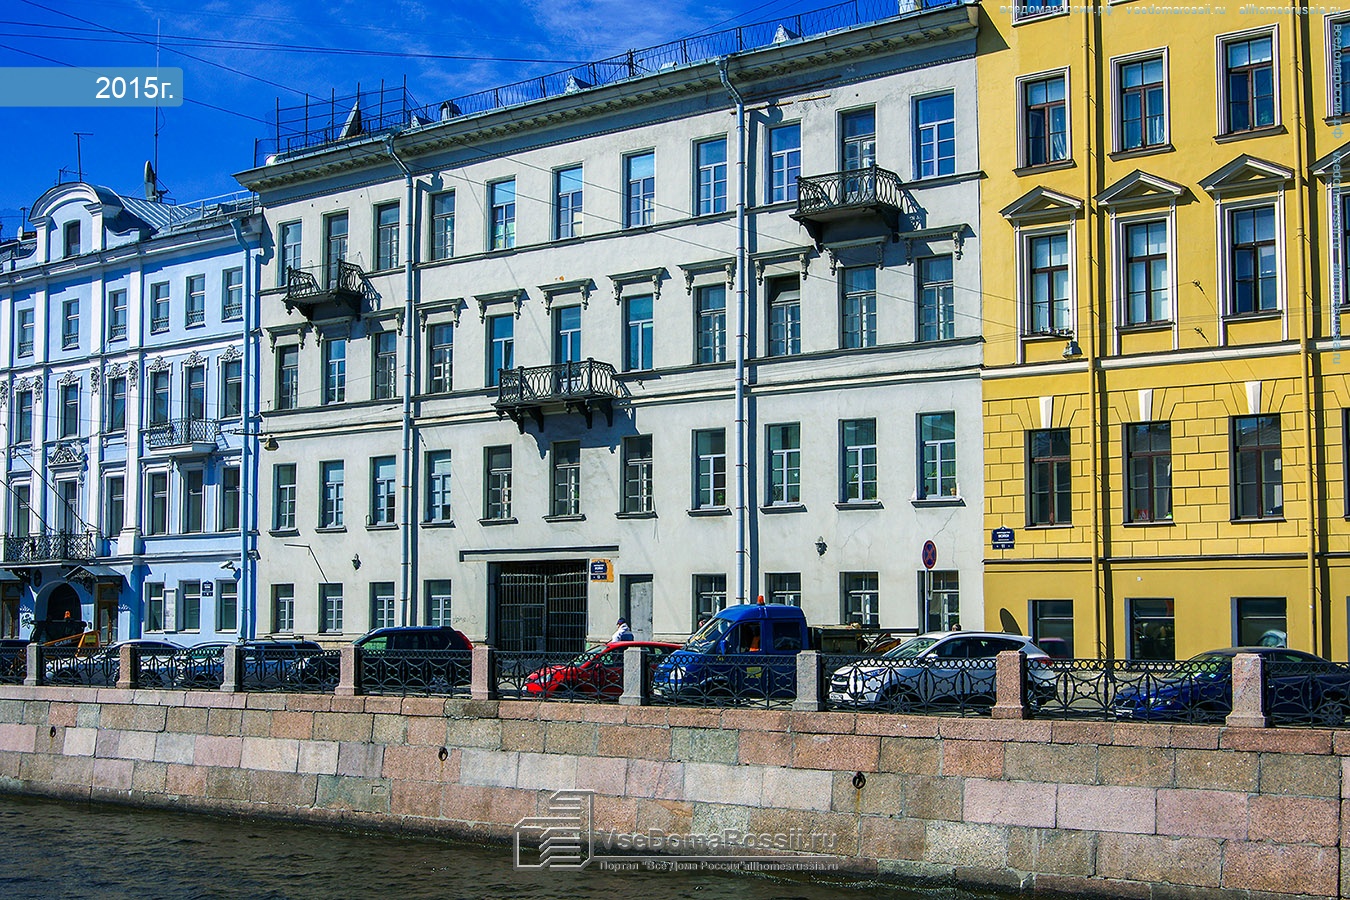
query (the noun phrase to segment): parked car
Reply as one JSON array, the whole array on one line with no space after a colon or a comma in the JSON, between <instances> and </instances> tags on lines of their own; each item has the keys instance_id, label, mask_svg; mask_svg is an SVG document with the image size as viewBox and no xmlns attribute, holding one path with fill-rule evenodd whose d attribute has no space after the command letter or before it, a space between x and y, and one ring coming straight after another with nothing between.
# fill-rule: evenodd
<instances>
[{"instance_id":1,"label":"parked car","mask_svg":"<svg viewBox=\"0 0 1350 900\"><path fill-rule=\"evenodd\" d=\"M992 660L999 652L1015 650L1025 653L1028 660L1028 685L1031 703L1036 704L1055 697L1055 675L1047 667L1035 664L1049 661L1049 655L1027 637L1005 633L957 631L953 632L933 632L917 636L871 660L854 662L836 669L830 677L829 698L832 705L866 708L882 708L899 711L928 704L948 702L965 705L992 705L995 701L995 670L992 664L971 666L970 660Z\"/></svg>"},{"instance_id":2,"label":"parked car","mask_svg":"<svg viewBox=\"0 0 1350 900\"><path fill-rule=\"evenodd\" d=\"M73 684L97 686L115 686L119 676L121 647L132 644L149 653L174 653L184 650L182 646L172 642L154 639L133 639L112 644L91 653L61 648L44 648L44 681L49 684Z\"/></svg>"},{"instance_id":3,"label":"parked car","mask_svg":"<svg viewBox=\"0 0 1350 900\"><path fill-rule=\"evenodd\" d=\"M1220 719L1232 711L1232 660L1239 653L1260 655L1267 664L1277 664L1277 668L1266 676L1267 714L1273 717L1282 716L1332 727L1340 726L1345 721L1350 700L1350 672L1314 654L1282 647L1254 646L1212 650L1194 656L1184 665L1120 688L1114 698L1112 706L1116 718L1152 721L1187 721ZM1280 672L1279 663L1315 664L1297 673Z\"/></svg>"},{"instance_id":4,"label":"parked car","mask_svg":"<svg viewBox=\"0 0 1350 900\"><path fill-rule=\"evenodd\" d=\"M26 655L29 642L27 639L7 638L0 640L0 678L11 679L20 678L26 673Z\"/></svg>"},{"instance_id":5,"label":"parked car","mask_svg":"<svg viewBox=\"0 0 1350 900\"><path fill-rule=\"evenodd\" d=\"M378 681L382 678L381 667L387 660L383 655L392 651L472 651L472 644L462 632L447 626L395 626L378 628L356 639L353 644L369 654L363 661L365 672L372 680ZM336 683L339 678L339 660L332 655L320 655L303 660L297 667L296 677L304 683L317 687Z\"/></svg>"},{"instance_id":6,"label":"parked car","mask_svg":"<svg viewBox=\"0 0 1350 900\"><path fill-rule=\"evenodd\" d=\"M525 685L526 693L532 695L617 699L623 692L624 652L630 648L646 648L651 665L655 667L671 652L680 648L680 644L652 641L615 641L587 650L566 664L546 666L530 674Z\"/></svg>"},{"instance_id":7,"label":"parked car","mask_svg":"<svg viewBox=\"0 0 1350 900\"><path fill-rule=\"evenodd\" d=\"M227 649L242 645L244 670L241 675L246 687L272 687L295 680L298 665L311 654L323 650L316 642L305 640L250 640L236 644L217 642L199 644L178 653L172 661L166 660L156 668L166 687L174 686L204 689L218 689L224 681L224 655Z\"/></svg>"},{"instance_id":8,"label":"parked car","mask_svg":"<svg viewBox=\"0 0 1350 900\"><path fill-rule=\"evenodd\" d=\"M796 693L796 654L809 647L810 634L802 609L782 604L744 604L725 608L708 621L679 649L669 654L653 671L651 688L653 696L666 699L707 699L711 697L749 697L791 699Z\"/></svg>"}]
</instances>

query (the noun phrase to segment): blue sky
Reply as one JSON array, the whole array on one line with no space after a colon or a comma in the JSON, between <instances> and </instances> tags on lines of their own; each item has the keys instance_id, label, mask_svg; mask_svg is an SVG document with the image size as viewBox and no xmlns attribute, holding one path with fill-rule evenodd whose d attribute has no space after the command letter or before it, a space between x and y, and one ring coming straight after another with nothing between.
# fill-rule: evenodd
<instances>
[{"instance_id":1,"label":"blue sky","mask_svg":"<svg viewBox=\"0 0 1350 900\"><path fill-rule=\"evenodd\" d=\"M830 0L508 0L498 3L414 0L150 0L7 0L0 12L0 67L75 65L87 67L155 65L182 67L186 102L159 115L158 175L173 201L185 202L239 190L231 175L252 165L255 139L269 135L268 119L279 97L283 106L302 103L304 93L325 97L404 79L417 102L427 104L699 33L749 24L831 5ZM15 108L0 109L6 137L0 146L0 238L15 234L21 210L59 180L75 180L77 131L82 132L80 160L86 180L129 194L141 192L143 164L156 156L156 111L144 108Z\"/></svg>"}]
</instances>

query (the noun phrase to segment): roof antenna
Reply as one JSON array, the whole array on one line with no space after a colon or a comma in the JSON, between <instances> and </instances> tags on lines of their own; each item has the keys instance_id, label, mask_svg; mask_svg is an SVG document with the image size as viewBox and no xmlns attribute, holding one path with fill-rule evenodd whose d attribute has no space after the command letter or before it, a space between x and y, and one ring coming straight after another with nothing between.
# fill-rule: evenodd
<instances>
[{"instance_id":1,"label":"roof antenna","mask_svg":"<svg viewBox=\"0 0 1350 900\"><path fill-rule=\"evenodd\" d=\"M79 182L84 182L82 164L81 141L82 136L92 136L94 133L73 131L76 138L77 148L77 177Z\"/></svg>"},{"instance_id":2,"label":"roof antenna","mask_svg":"<svg viewBox=\"0 0 1350 900\"><path fill-rule=\"evenodd\" d=\"M157 103L153 108L154 120L153 143L152 154L154 167L153 171L157 171L159 166L158 161L158 148L161 120L160 122L161 108ZM162 19L157 19L155 68L158 69L160 65L160 36ZM147 199L149 199L147 191Z\"/></svg>"}]
</instances>

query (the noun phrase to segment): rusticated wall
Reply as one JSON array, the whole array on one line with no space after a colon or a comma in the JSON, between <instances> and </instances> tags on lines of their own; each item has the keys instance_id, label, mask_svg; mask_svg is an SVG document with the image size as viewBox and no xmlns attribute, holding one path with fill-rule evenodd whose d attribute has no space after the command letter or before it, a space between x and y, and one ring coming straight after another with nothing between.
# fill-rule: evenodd
<instances>
[{"instance_id":1,"label":"rusticated wall","mask_svg":"<svg viewBox=\"0 0 1350 900\"><path fill-rule=\"evenodd\" d=\"M605 830L678 833L814 831L837 834L837 851L851 869L1074 894L1132 897L1348 896L1342 848L1350 732L940 718L864 714L685 709L527 702L0 687L0 790L362 824L465 835L506 837L517 819L543 810L552 790L594 789L596 825Z\"/></svg>"}]
</instances>

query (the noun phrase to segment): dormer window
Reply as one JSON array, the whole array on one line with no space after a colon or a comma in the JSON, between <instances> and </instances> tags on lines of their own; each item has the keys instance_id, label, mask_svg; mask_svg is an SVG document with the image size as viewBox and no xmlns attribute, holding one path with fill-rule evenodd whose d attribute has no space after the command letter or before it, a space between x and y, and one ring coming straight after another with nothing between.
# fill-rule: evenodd
<instances>
[{"instance_id":1,"label":"dormer window","mask_svg":"<svg viewBox=\"0 0 1350 900\"><path fill-rule=\"evenodd\" d=\"M78 256L81 252L80 221L73 221L65 224L63 231L63 257Z\"/></svg>"}]
</instances>

